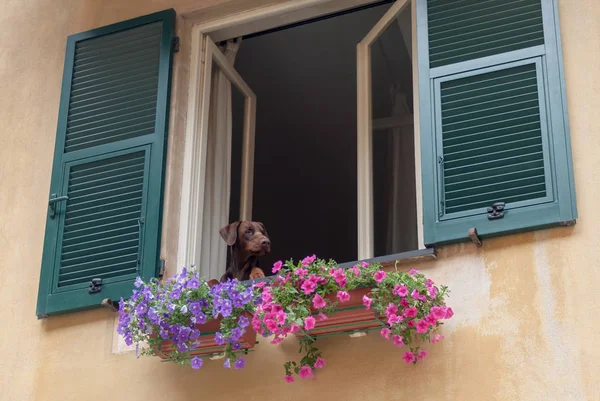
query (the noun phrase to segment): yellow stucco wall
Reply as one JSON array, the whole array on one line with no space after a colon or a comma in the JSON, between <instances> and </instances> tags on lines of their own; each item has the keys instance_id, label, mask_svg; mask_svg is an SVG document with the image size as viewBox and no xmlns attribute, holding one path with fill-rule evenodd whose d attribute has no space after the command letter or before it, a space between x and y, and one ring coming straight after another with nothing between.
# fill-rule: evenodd
<instances>
[{"instance_id":1,"label":"yellow stucco wall","mask_svg":"<svg viewBox=\"0 0 600 401\"><path fill-rule=\"evenodd\" d=\"M393 346L374 335L356 339L341 337L321 341L329 365L314 380L288 385L283 382L281 362L296 352L295 339L275 347L263 341L249 358L245 371L225 371L219 362L206 363L200 372L147 358L137 360L132 353L113 354L114 321L108 310L95 310L37 321L35 309L66 36L78 32L174 6L179 14L215 4L218 0L1 0L0 9L0 242L4 248L0 272L0 400L20 401L41 400L256 400L520 400L600 400L599 298L596 288L600 280L600 241L597 228L600 193L600 5L597 0L559 0L575 175L580 218L576 226L488 240L482 249L462 244L441 249L438 261L419 266L437 282L448 284L452 290L450 302L457 315L444 327L445 341L430 347L430 358L416 366L406 366ZM187 69L181 61L186 49L179 54L175 74L175 104L182 96ZM174 256L176 227L166 222L163 253ZM180 148L181 126L174 124L170 154ZM171 187L180 169L179 162L170 155ZM166 202L169 210L176 212L177 189ZM183 119L184 111L174 104L173 120ZM234 7L249 1L229 1Z\"/></svg>"}]
</instances>

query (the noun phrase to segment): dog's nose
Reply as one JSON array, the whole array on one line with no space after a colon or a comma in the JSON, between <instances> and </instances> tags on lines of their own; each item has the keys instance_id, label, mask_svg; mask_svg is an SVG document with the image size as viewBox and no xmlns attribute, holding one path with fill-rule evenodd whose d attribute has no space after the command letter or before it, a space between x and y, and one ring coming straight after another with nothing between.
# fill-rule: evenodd
<instances>
[{"instance_id":1,"label":"dog's nose","mask_svg":"<svg viewBox=\"0 0 600 401\"><path fill-rule=\"evenodd\" d=\"M271 243L269 239L265 238L263 240L262 238L261 245L263 247L270 247Z\"/></svg>"}]
</instances>

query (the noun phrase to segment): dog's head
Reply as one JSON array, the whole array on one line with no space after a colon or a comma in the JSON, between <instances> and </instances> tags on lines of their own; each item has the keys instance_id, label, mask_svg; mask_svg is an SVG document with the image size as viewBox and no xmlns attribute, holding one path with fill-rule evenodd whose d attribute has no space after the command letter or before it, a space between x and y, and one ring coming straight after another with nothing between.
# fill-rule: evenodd
<instances>
[{"instance_id":1,"label":"dog's head","mask_svg":"<svg viewBox=\"0 0 600 401\"><path fill-rule=\"evenodd\" d=\"M240 251L257 256L262 256L271 252L271 242L263 224L259 222L247 221L236 221L220 229L220 235L226 242L228 246L236 247Z\"/></svg>"}]
</instances>

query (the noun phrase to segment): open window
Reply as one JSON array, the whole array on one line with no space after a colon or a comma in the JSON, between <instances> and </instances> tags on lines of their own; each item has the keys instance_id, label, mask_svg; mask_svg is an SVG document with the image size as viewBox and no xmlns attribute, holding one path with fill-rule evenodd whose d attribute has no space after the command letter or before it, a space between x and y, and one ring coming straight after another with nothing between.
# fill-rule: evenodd
<instances>
[{"instance_id":1,"label":"open window","mask_svg":"<svg viewBox=\"0 0 600 401\"><path fill-rule=\"evenodd\" d=\"M411 7L408 0L396 2L379 2L286 27L252 33L235 42L217 34L222 49L214 45L209 35L203 35L203 79L202 94L197 94L201 108L196 127L188 127L196 132L193 149L186 145L190 158L207 165L194 179L196 198L182 199L183 213L190 209L189 218L196 227L188 230L187 253L179 265L201 264L203 274L217 279L225 268L226 245L218 235L219 228L232 220L253 218L264 223L273 242L273 252L260 260L267 267L277 260L292 258L296 260L312 253L344 263L379 257L397 259L402 252L410 255L421 248L418 205L419 158L416 154L413 116L412 43ZM231 85L220 87L218 95L232 96L230 124L211 130L215 95L215 77L206 67L212 59L225 60L221 50L234 45L239 47L235 62L217 66L245 96L232 95ZM226 168L211 172L212 160L229 160ZM260 105L253 118L255 99L260 99ZM254 120L256 124L256 147L254 143Z\"/></svg>"}]
</instances>

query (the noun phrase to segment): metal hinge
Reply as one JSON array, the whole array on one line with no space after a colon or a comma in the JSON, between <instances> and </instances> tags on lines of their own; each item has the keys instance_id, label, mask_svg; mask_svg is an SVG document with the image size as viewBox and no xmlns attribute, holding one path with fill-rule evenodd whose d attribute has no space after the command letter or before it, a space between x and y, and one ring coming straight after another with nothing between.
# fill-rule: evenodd
<instances>
[{"instance_id":1,"label":"metal hinge","mask_svg":"<svg viewBox=\"0 0 600 401\"><path fill-rule=\"evenodd\" d=\"M101 291L102 287L102 279L100 278L95 278L91 280L88 289L88 293L91 294L97 293Z\"/></svg>"},{"instance_id":2,"label":"metal hinge","mask_svg":"<svg viewBox=\"0 0 600 401\"><path fill-rule=\"evenodd\" d=\"M161 278L164 276L165 272L165 267L166 263L164 259L160 259L159 261L158 270L158 277Z\"/></svg>"},{"instance_id":3,"label":"metal hinge","mask_svg":"<svg viewBox=\"0 0 600 401\"><path fill-rule=\"evenodd\" d=\"M180 40L179 36L175 36L172 40L172 48L173 52L179 52L180 44Z\"/></svg>"}]
</instances>

